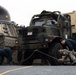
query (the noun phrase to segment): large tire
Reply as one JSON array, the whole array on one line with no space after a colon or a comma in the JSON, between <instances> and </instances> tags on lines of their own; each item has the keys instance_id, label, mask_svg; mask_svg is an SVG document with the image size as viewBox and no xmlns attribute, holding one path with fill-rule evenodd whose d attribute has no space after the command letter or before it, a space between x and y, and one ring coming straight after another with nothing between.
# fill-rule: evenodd
<instances>
[{"instance_id":1,"label":"large tire","mask_svg":"<svg viewBox=\"0 0 76 75\"><path fill-rule=\"evenodd\" d=\"M63 49L62 45L59 43L55 43L52 45L53 46L49 48L49 55L53 56L53 57L58 59L62 57L61 56L59 52L60 49ZM49 60L51 65L62 65L62 63L58 62L58 60L51 58Z\"/></svg>"}]
</instances>

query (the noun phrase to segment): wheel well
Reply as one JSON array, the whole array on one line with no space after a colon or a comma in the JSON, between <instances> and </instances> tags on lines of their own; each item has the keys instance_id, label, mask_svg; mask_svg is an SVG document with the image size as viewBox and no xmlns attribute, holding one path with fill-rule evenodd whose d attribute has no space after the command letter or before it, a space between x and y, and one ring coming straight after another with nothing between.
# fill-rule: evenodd
<instances>
[{"instance_id":1,"label":"wheel well","mask_svg":"<svg viewBox=\"0 0 76 75\"><path fill-rule=\"evenodd\" d=\"M57 37L53 39L51 43L49 43L49 46L51 44L51 46L56 43L60 43L60 39L62 39L62 37Z\"/></svg>"},{"instance_id":2,"label":"wheel well","mask_svg":"<svg viewBox=\"0 0 76 75\"><path fill-rule=\"evenodd\" d=\"M53 43L60 43L60 41L62 38L61 37L57 37L53 39L52 42Z\"/></svg>"}]
</instances>

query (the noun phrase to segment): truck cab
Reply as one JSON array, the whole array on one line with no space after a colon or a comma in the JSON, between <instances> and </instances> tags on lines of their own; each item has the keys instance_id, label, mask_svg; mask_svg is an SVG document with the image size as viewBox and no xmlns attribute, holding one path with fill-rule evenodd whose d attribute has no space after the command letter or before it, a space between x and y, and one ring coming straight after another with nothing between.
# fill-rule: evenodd
<instances>
[{"instance_id":1,"label":"truck cab","mask_svg":"<svg viewBox=\"0 0 76 75\"><path fill-rule=\"evenodd\" d=\"M55 53L59 51L57 50L62 48L62 47L60 43L60 39L63 38L70 38L72 36L71 33L71 29L70 16L66 14L64 15L63 15L58 11L51 12L49 11L44 11L46 10L43 11L39 14L33 16L31 20L30 25L28 27L22 28L19 30L20 37L22 38L22 43L21 41L22 46L25 51L24 56L25 54L24 58L28 57L29 55L37 49L40 51L50 55L52 55L51 53L54 52L53 54L54 57L58 58L58 53ZM44 56L45 55L40 55L39 53L34 55L34 59L37 58L43 58ZM25 61L24 63L26 63ZM54 51L53 50L54 48Z\"/></svg>"}]
</instances>

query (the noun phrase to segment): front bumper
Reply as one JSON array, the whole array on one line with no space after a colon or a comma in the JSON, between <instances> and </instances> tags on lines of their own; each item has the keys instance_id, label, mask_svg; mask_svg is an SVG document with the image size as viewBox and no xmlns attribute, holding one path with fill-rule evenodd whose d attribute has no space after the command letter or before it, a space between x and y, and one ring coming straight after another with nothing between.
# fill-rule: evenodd
<instances>
[{"instance_id":1,"label":"front bumper","mask_svg":"<svg viewBox=\"0 0 76 75\"><path fill-rule=\"evenodd\" d=\"M32 49L30 50L34 49L37 49L48 48L48 44L46 43L34 43L32 44L26 44L24 45L24 49Z\"/></svg>"}]
</instances>

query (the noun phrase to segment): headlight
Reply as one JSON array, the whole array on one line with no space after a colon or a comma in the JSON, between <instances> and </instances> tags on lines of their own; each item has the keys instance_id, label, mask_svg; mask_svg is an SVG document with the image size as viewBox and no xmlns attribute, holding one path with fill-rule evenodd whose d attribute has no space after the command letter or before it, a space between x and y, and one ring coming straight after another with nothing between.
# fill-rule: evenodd
<instances>
[{"instance_id":1,"label":"headlight","mask_svg":"<svg viewBox=\"0 0 76 75\"><path fill-rule=\"evenodd\" d=\"M51 42L52 40L52 38L50 37L45 37L45 41L47 42Z\"/></svg>"},{"instance_id":2,"label":"headlight","mask_svg":"<svg viewBox=\"0 0 76 75\"><path fill-rule=\"evenodd\" d=\"M15 44L18 44L19 43L17 39L15 42Z\"/></svg>"},{"instance_id":3,"label":"headlight","mask_svg":"<svg viewBox=\"0 0 76 75\"><path fill-rule=\"evenodd\" d=\"M48 42L50 40L47 38L45 38L45 41Z\"/></svg>"}]
</instances>

